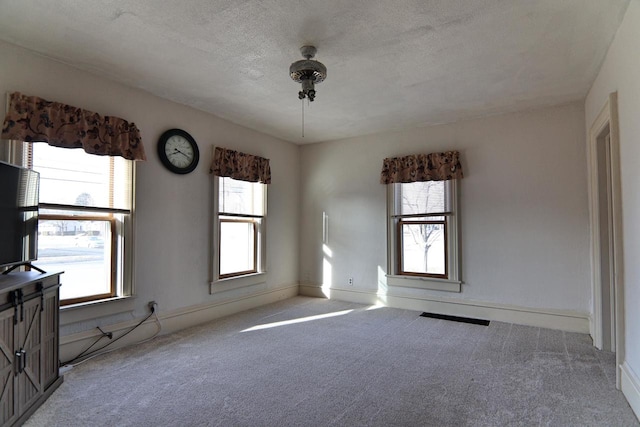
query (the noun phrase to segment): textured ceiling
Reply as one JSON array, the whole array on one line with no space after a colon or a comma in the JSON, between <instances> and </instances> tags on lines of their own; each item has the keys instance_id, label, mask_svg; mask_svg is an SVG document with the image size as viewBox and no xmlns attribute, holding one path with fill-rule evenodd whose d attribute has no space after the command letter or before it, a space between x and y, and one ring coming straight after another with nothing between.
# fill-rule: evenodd
<instances>
[{"instance_id":1,"label":"textured ceiling","mask_svg":"<svg viewBox=\"0 0 640 427\"><path fill-rule=\"evenodd\" d=\"M242 125L297 143L309 143L411 127L417 127L583 99L591 85L630 0L259 0L0 0L0 38L88 71L216 115ZM300 87L288 77L288 65L301 58L298 47L312 43L319 49L316 58L328 67L328 79L317 86L317 101L305 106L305 137L301 138L301 101L296 97Z\"/></svg>"}]
</instances>

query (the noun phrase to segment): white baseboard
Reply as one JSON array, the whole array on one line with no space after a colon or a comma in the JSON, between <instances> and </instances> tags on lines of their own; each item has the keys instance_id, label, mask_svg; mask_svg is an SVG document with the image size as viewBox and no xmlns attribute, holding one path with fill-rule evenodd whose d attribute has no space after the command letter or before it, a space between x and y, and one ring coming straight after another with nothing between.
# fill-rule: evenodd
<instances>
[{"instance_id":1,"label":"white baseboard","mask_svg":"<svg viewBox=\"0 0 640 427\"><path fill-rule=\"evenodd\" d=\"M299 286L299 294L303 296L322 298L328 298L328 296L325 292L321 286L308 284L304 284L300 283Z\"/></svg>"},{"instance_id":2,"label":"white baseboard","mask_svg":"<svg viewBox=\"0 0 640 427\"><path fill-rule=\"evenodd\" d=\"M567 310L540 309L511 305L486 302L482 301L432 296L411 297L394 295L379 295L375 292L371 291L332 288L328 291L317 285L300 284L300 295L328 298L328 293L331 299L335 299L369 305L382 305L390 307L458 316L475 318L575 332L589 333L589 313L581 313Z\"/></svg>"},{"instance_id":3,"label":"white baseboard","mask_svg":"<svg viewBox=\"0 0 640 427\"><path fill-rule=\"evenodd\" d=\"M162 326L161 333L163 335L201 324L219 318L296 296L299 292L298 284L264 291L241 297L191 306L168 312L160 312L158 316ZM75 357L96 341L101 333L91 330L60 337L60 360L64 362ZM153 315L135 330L104 350L110 350L134 344L153 336L158 330L158 323ZM141 321L141 318L104 327L102 329L113 333L115 339ZM104 338L93 348L98 348L107 343L108 339Z\"/></svg>"},{"instance_id":4,"label":"white baseboard","mask_svg":"<svg viewBox=\"0 0 640 427\"><path fill-rule=\"evenodd\" d=\"M640 379L626 362L623 362L621 370L621 389L628 402L637 418L640 418Z\"/></svg>"}]
</instances>

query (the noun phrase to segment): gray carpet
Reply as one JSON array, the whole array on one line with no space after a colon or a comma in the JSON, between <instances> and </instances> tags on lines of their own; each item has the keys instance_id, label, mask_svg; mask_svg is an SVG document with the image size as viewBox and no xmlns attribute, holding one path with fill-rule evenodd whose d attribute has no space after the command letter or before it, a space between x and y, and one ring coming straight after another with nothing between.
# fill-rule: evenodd
<instances>
[{"instance_id":1,"label":"gray carpet","mask_svg":"<svg viewBox=\"0 0 640 427\"><path fill-rule=\"evenodd\" d=\"M418 312L386 308L368 310L365 306L313 298L296 297L111 353L80 364L65 374L65 382L27 422L27 426L466 426L638 426L638 422L621 393L615 389L614 354L595 350L587 335L493 322L488 327L420 317Z\"/></svg>"}]
</instances>

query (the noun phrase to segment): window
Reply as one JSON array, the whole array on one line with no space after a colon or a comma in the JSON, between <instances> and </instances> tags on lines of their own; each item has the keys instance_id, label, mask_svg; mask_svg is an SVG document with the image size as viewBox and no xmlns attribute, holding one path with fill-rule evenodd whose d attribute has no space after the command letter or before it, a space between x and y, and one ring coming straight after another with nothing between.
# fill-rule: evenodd
<instances>
[{"instance_id":1,"label":"window","mask_svg":"<svg viewBox=\"0 0 640 427\"><path fill-rule=\"evenodd\" d=\"M44 143L25 143L27 165L40 173L40 209L37 266L48 271L64 271L64 283L60 291L61 305L67 305L123 296L131 293L131 279L124 256L130 246L131 218L133 194L133 161L119 157L101 156L88 154L81 149L57 148Z\"/></svg>"},{"instance_id":2,"label":"window","mask_svg":"<svg viewBox=\"0 0 640 427\"><path fill-rule=\"evenodd\" d=\"M423 287L431 289L459 290L458 255L458 246L457 242L458 230L456 189L458 180L445 180L389 184L389 269L392 277L407 279L417 279L413 283L405 281L400 282L391 280L391 284L414 287ZM445 285L428 286L427 281L454 282L453 286Z\"/></svg>"},{"instance_id":3,"label":"window","mask_svg":"<svg viewBox=\"0 0 640 427\"><path fill-rule=\"evenodd\" d=\"M249 275L264 271L264 255L266 208L266 184L236 180L228 177L216 177L217 185L217 193L216 228L215 239L218 246L214 249L217 254L214 261L217 279L225 279Z\"/></svg>"}]
</instances>

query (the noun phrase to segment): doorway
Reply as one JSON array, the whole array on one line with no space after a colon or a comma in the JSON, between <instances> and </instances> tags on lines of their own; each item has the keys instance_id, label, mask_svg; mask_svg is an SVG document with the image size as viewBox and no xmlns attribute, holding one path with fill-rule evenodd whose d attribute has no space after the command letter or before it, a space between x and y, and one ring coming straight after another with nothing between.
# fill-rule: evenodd
<instances>
[{"instance_id":1,"label":"doorway","mask_svg":"<svg viewBox=\"0 0 640 427\"><path fill-rule=\"evenodd\" d=\"M616 294L614 286L615 280L613 276L615 260L615 254L613 248L613 237L611 183L611 160L610 127L608 124L596 140L597 160L598 168L597 172L598 188L599 243L600 283L602 322L602 349L615 352L615 306Z\"/></svg>"},{"instance_id":2,"label":"doorway","mask_svg":"<svg viewBox=\"0 0 640 427\"><path fill-rule=\"evenodd\" d=\"M592 314L591 333L595 346L600 349L616 353L616 386L620 389L621 368L624 358L624 285L622 274L622 235L620 169L618 134L617 101L617 94L612 92L601 112L592 125L589 133L588 148L589 196L590 201L592 288Z\"/></svg>"}]
</instances>

